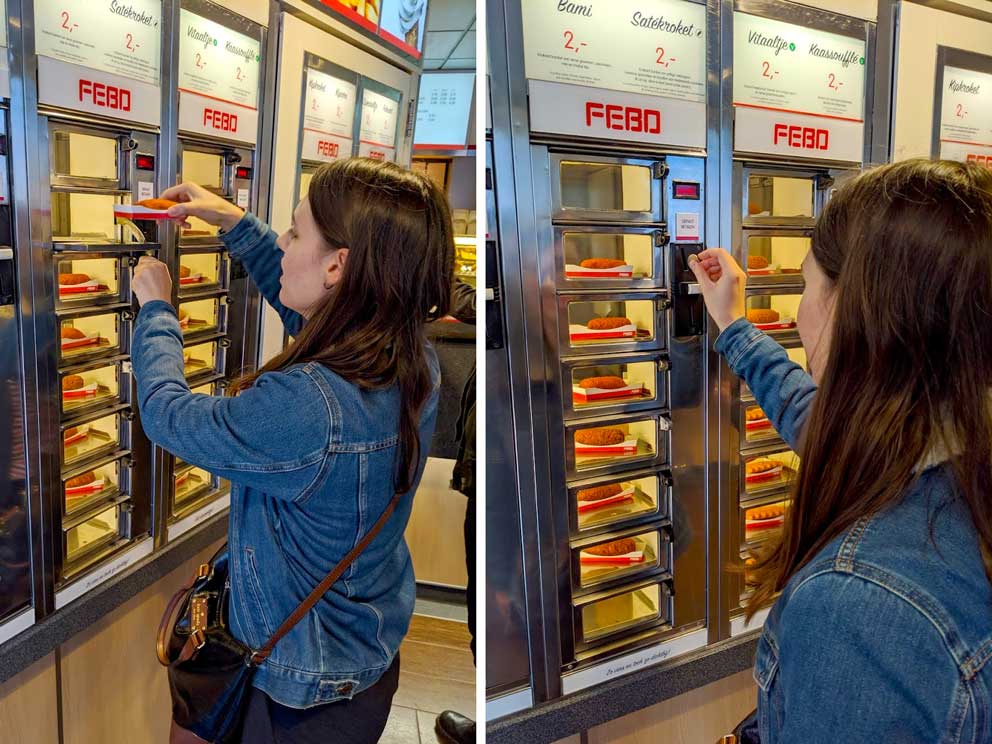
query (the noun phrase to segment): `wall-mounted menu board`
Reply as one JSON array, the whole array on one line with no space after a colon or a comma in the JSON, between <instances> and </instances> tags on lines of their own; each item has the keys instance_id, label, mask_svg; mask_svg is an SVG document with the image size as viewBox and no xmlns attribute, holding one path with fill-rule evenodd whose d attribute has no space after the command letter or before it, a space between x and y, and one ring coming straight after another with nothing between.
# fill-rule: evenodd
<instances>
[{"instance_id":1,"label":"wall-mounted menu board","mask_svg":"<svg viewBox=\"0 0 992 744\"><path fill-rule=\"evenodd\" d=\"M425 73L421 76L414 134L414 150L459 150L465 148L469 140L470 129L474 124L470 118L476 75L472 73Z\"/></svg>"},{"instance_id":2,"label":"wall-mounted menu board","mask_svg":"<svg viewBox=\"0 0 992 744\"><path fill-rule=\"evenodd\" d=\"M302 160L325 162L351 157L354 151L354 135L359 75L312 56L308 56L304 79L304 106L301 137L301 156Z\"/></svg>"},{"instance_id":3,"label":"wall-mounted menu board","mask_svg":"<svg viewBox=\"0 0 992 744\"><path fill-rule=\"evenodd\" d=\"M952 49L940 48L938 54L935 105L939 114L939 125L933 154L943 159L976 162L992 168L992 58Z\"/></svg>"},{"instance_id":4,"label":"wall-mounted menu board","mask_svg":"<svg viewBox=\"0 0 992 744\"><path fill-rule=\"evenodd\" d=\"M400 91L363 77L361 96L361 114L359 122L359 156L380 160L396 161L396 143L399 118L399 112L402 96Z\"/></svg>"},{"instance_id":5,"label":"wall-mounted menu board","mask_svg":"<svg viewBox=\"0 0 992 744\"><path fill-rule=\"evenodd\" d=\"M424 40L428 0L320 0L321 4L359 29L378 37L402 53L417 60L421 59Z\"/></svg>"},{"instance_id":6,"label":"wall-mounted menu board","mask_svg":"<svg viewBox=\"0 0 992 744\"><path fill-rule=\"evenodd\" d=\"M794 157L860 162L863 156L865 99L866 40L740 12L734 12L733 98L735 110L735 149L739 151L769 153Z\"/></svg>"},{"instance_id":7,"label":"wall-mounted menu board","mask_svg":"<svg viewBox=\"0 0 992 744\"><path fill-rule=\"evenodd\" d=\"M585 0L581 3L568 3L555 0L532 0L522 3L525 69L530 85L530 113L532 130L615 140L626 140L697 147L706 146L706 4L687 0L646 0L620 10L612 0Z\"/></svg>"},{"instance_id":8,"label":"wall-mounted menu board","mask_svg":"<svg viewBox=\"0 0 992 744\"><path fill-rule=\"evenodd\" d=\"M39 99L40 103L121 119L154 124L160 122L161 3L157 0L135 0L94 3L89 0L38 0L35 4L35 44L38 55Z\"/></svg>"},{"instance_id":9,"label":"wall-mounted menu board","mask_svg":"<svg viewBox=\"0 0 992 744\"><path fill-rule=\"evenodd\" d=\"M258 106L261 60L261 32L254 38L183 8L180 13L179 92L179 128L184 131L210 135L256 144L258 130Z\"/></svg>"}]
</instances>

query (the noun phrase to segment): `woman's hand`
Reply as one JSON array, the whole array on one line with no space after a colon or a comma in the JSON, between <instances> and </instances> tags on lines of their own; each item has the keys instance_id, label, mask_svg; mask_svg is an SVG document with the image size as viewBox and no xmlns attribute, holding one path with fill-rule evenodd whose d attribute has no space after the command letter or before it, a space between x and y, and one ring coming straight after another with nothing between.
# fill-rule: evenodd
<instances>
[{"instance_id":1,"label":"woman's hand","mask_svg":"<svg viewBox=\"0 0 992 744\"><path fill-rule=\"evenodd\" d=\"M698 281L708 311L721 332L728 326L746 314L745 297L746 274L726 250L719 248L702 250L697 256L690 255L689 266Z\"/></svg>"},{"instance_id":2,"label":"woman's hand","mask_svg":"<svg viewBox=\"0 0 992 744\"><path fill-rule=\"evenodd\" d=\"M217 195L194 183L184 182L163 192L159 197L179 202L180 203L168 209L169 216L184 219L189 216L194 216L214 226L218 226L225 231L233 229L244 215L244 211ZM184 222L182 227L191 228L189 222Z\"/></svg>"},{"instance_id":3,"label":"woman's hand","mask_svg":"<svg viewBox=\"0 0 992 744\"><path fill-rule=\"evenodd\" d=\"M171 277L167 266L157 259L147 256L142 256L139 260L132 277L131 284L135 296L141 306L153 300L162 300L171 304L172 284Z\"/></svg>"}]
</instances>

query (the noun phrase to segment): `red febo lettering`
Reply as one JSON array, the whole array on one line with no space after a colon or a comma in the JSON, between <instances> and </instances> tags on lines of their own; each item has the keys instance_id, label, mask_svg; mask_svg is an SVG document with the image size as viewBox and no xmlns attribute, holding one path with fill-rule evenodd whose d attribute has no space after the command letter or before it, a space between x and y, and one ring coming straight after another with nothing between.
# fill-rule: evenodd
<instances>
[{"instance_id":1,"label":"red febo lettering","mask_svg":"<svg viewBox=\"0 0 992 744\"><path fill-rule=\"evenodd\" d=\"M318 140L317 145L317 153L330 157L338 157L339 147L338 143L325 140Z\"/></svg>"},{"instance_id":2,"label":"red febo lettering","mask_svg":"<svg viewBox=\"0 0 992 744\"><path fill-rule=\"evenodd\" d=\"M78 88L78 97L80 102L88 102L99 107L127 112L131 110L131 94L130 90L80 78Z\"/></svg>"},{"instance_id":3,"label":"red febo lettering","mask_svg":"<svg viewBox=\"0 0 992 744\"><path fill-rule=\"evenodd\" d=\"M967 162L974 162L992 169L992 156L970 153L966 157Z\"/></svg>"},{"instance_id":4,"label":"red febo lettering","mask_svg":"<svg viewBox=\"0 0 992 744\"><path fill-rule=\"evenodd\" d=\"M602 120L603 125L608 129L638 133L657 134L661 133L661 111L654 109L644 109L634 106L623 106L616 104L604 104L599 102L587 101L585 110L587 127L593 127L594 120Z\"/></svg>"},{"instance_id":5,"label":"red febo lettering","mask_svg":"<svg viewBox=\"0 0 992 744\"><path fill-rule=\"evenodd\" d=\"M204 108L203 119L203 124L222 131L231 132L237 132L238 124L238 116L224 111L208 108Z\"/></svg>"},{"instance_id":6,"label":"red febo lettering","mask_svg":"<svg viewBox=\"0 0 992 744\"><path fill-rule=\"evenodd\" d=\"M779 144L780 140L789 147L797 149L822 150L829 150L829 130L776 123L774 127L774 144Z\"/></svg>"}]
</instances>

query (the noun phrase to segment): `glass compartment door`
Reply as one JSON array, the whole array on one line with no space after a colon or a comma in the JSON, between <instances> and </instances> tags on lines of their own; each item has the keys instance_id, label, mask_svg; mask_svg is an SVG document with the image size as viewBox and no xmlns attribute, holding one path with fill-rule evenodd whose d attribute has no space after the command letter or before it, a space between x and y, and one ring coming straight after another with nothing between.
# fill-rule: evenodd
<instances>
[{"instance_id":1,"label":"glass compartment door","mask_svg":"<svg viewBox=\"0 0 992 744\"><path fill-rule=\"evenodd\" d=\"M665 172L664 161L656 160L612 158L595 156L551 154L552 219L586 221L617 221L661 224L664 220L662 184Z\"/></svg>"}]
</instances>

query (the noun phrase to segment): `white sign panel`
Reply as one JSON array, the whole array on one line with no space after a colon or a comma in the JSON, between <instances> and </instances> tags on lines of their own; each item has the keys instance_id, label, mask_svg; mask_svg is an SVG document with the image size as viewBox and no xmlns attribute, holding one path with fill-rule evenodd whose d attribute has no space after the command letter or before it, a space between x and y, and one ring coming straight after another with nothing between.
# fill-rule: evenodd
<instances>
[{"instance_id":1,"label":"white sign panel","mask_svg":"<svg viewBox=\"0 0 992 744\"><path fill-rule=\"evenodd\" d=\"M865 41L738 12L734 16L734 51L733 88L735 112L735 149L800 157L858 161L862 160L865 86Z\"/></svg>"},{"instance_id":2,"label":"white sign panel","mask_svg":"<svg viewBox=\"0 0 992 744\"><path fill-rule=\"evenodd\" d=\"M414 134L414 147L425 149L464 149L468 137L475 78L475 73L426 73L421 76Z\"/></svg>"},{"instance_id":3,"label":"white sign panel","mask_svg":"<svg viewBox=\"0 0 992 744\"><path fill-rule=\"evenodd\" d=\"M181 130L223 137L253 144L257 141L258 119L257 106L258 102L261 56L261 46L259 41L183 9L180 16L179 109L179 126Z\"/></svg>"},{"instance_id":4,"label":"white sign panel","mask_svg":"<svg viewBox=\"0 0 992 744\"><path fill-rule=\"evenodd\" d=\"M526 77L533 79L704 103L706 74L706 5L678 0L646 0L623 9L609 0L584 0L580 3L551 0L533 0L522 3Z\"/></svg>"},{"instance_id":5,"label":"white sign panel","mask_svg":"<svg viewBox=\"0 0 992 744\"><path fill-rule=\"evenodd\" d=\"M943 72L943 84L940 127L940 158L963 161L973 161L992 167L992 74L946 66Z\"/></svg>"},{"instance_id":6,"label":"white sign panel","mask_svg":"<svg viewBox=\"0 0 992 744\"><path fill-rule=\"evenodd\" d=\"M307 68L306 91L302 139L302 159L327 162L350 157L353 149L354 121L357 93L356 85L311 68Z\"/></svg>"},{"instance_id":7,"label":"white sign panel","mask_svg":"<svg viewBox=\"0 0 992 744\"><path fill-rule=\"evenodd\" d=\"M45 104L157 126L160 122L161 92L157 86L45 57L38 57L39 101Z\"/></svg>"},{"instance_id":8,"label":"white sign panel","mask_svg":"<svg viewBox=\"0 0 992 744\"><path fill-rule=\"evenodd\" d=\"M161 3L157 0L38 0L35 4L36 46L37 54L153 85L160 83Z\"/></svg>"},{"instance_id":9,"label":"white sign panel","mask_svg":"<svg viewBox=\"0 0 992 744\"><path fill-rule=\"evenodd\" d=\"M564 85L533 80L529 82L530 122L532 131L556 133L613 140L621 140L702 148L706 145L705 103L693 102L569 85Z\"/></svg>"},{"instance_id":10,"label":"white sign panel","mask_svg":"<svg viewBox=\"0 0 992 744\"><path fill-rule=\"evenodd\" d=\"M399 102L394 99L365 88L363 92L359 152L359 156L380 160L395 161L395 144L399 112Z\"/></svg>"}]
</instances>

